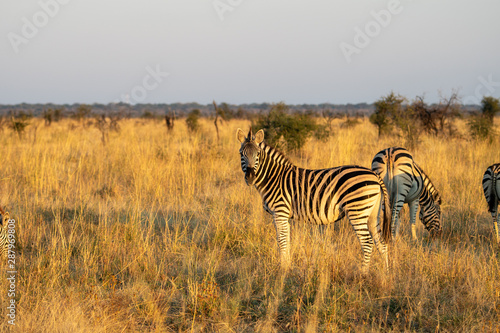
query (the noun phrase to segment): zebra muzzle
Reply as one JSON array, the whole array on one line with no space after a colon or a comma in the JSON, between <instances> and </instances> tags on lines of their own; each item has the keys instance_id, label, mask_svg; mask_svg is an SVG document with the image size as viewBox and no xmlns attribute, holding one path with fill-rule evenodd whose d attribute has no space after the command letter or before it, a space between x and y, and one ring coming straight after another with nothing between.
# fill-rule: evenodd
<instances>
[{"instance_id":1,"label":"zebra muzzle","mask_svg":"<svg viewBox=\"0 0 500 333\"><path fill-rule=\"evenodd\" d=\"M245 175L245 180L248 186L252 186L254 184L255 180L255 172L254 174L253 169L249 169L252 171L247 172Z\"/></svg>"},{"instance_id":2,"label":"zebra muzzle","mask_svg":"<svg viewBox=\"0 0 500 333\"><path fill-rule=\"evenodd\" d=\"M431 229L429 232L431 238L440 238L442 234L442 229Z\"/></svg>"}]
</instances>

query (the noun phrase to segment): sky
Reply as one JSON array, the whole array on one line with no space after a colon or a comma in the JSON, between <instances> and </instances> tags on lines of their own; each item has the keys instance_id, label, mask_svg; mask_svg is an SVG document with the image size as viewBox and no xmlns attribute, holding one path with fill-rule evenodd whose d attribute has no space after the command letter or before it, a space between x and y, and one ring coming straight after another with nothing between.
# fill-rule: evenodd
<instances>
[{"instance_id":1,"label":"sky","mask_svg":"<svg viewBox=\"0 0 500 333\"><path fill-rule=\"evenodd\" d=\"M371 103L393 91L411 99L423 95L427 102L435 102L457 90L464 103L479 103L483 95L500 97L500 0L385 0L286 0L100 0L1 0L0 8L0 104L35 103L157 103L196 102L206 104L212 101L240 104L244 103L283 102L291 104L312 103Z\"/></svg>"}]
</instances>

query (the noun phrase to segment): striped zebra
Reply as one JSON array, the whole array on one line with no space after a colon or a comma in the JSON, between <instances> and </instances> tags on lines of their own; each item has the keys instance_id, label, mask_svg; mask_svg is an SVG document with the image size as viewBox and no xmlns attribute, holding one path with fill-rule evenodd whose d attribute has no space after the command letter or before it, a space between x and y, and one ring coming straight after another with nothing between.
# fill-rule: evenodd
<instances>
[{"instance_id":1,"label":"striped zebra","mask_svg":"<svg viewBox=\"0 0 500 333\"><path fill-rule=\"evenodd\" d=\"M7 230L7 222L9 218L9 216L0 206L0 257L6 258L8 254L8 244L9 246L7 235L8 237Z\"/></svg>"},{"instance_id":2,"label":"striped zebra","mask_svg":"<svg viewBox=\"0 0 500 333\"><path fill-rule=\"evenodd\" d=\"M497 221L498 217L497 212L500 196L500 163L498 164L494 164L488 167L483 177L482 184L485 197L488 204L488 210L491 214L493 218L495 236L496 236L497 243L500 243L500 238Z\"/></svg>"},{"instance_id":3,"label":"striped zebra","mask_svg":"<svg viewBox=\"0 0 500 333\"><path fill-rule=\"evenodd\" d=\"M237 129L237 138L241 143L240 153L241 157L241 165L248 186L254 185L262 197L264 209L273 216L281 264L286 267L290 262L290 231L289 218L320 225L336 222L347 216L360 242L363 255L363 271L367 271L374 244L384 257L386 269L388 269L387 242L390 238L390 210L387 206L381 228L378 219L381 212L382 202L388 204L388 195L382 180L369 169L357 166L344 166L328 169L310 170L300 168L294 165L280 152L264 143L264 133L261 129L254 136L251 129L246 137L242 129Z\"/></svg>"},{"instance_id":4,"label":"striped zebra","mask_svg":"<svg viewBox=\"0 0 500 333\"><path fill-rule=\"evenodd\" d=\"M392 233L394 238L398 233L400 221L399 216L400 211L405 203L409 204L410 212L410 219L412 238L416 240L416 214L420 203L420 212L419 216L426 229L433 234L439 234L441 231L441 209L440 211L441 198L437 190L430 179L414 161L411 154L406 149L399 147L391 147L383 150L376 154L372 162L372 170L383 179L389 194L392 211Z\"/></svg>"}]
</instances>

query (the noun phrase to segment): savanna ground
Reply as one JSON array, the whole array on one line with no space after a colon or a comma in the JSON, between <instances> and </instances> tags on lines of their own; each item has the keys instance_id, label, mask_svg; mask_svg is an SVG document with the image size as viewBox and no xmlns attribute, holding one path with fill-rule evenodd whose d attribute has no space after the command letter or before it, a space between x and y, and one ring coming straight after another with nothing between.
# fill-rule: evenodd
<instances>
[{"instance_id":1,"label":"savanna ground","mask_svg":"<svg viewBox=\"0 0 500 333\"><path fill-rule=\"evenodd\" d=\"M72 120L64 120L49 127L39 126L36 132L30 126L22 139L6 130L0 135L1 159L0 202L16 220L17 252L17 312L15 330L21 332L219 331L223 332L340 331L495 332L500 330L500 252L492 236L492 224L482 192L481 181L487 166L500 160L498 145L458 139L446 139L423 136L420 145L412 150L415 159L430 176L443 196L443 236L439 239L430 239L419 221L417 227L418 242L410 241L407 208L403 216L401 238L391 245L392 268L388 277L384 273L381 257L376 251L366 277L360 271L361 255L360 246L348 222L320 228L292 222L292 265L288 272L280 271L272 219L263 211L260 197L255 189L246 186L241 169L235 132L238 127L247 130L251 122L234 120L220 126L220 140L218 144L212 122L204 120L198 133L188 133L184 121L178 120L173 131L168 134L163 123L150 120L130 119L122 121L120 133L111 132L108 144L103 146L97 128L78 125ZM289 154L290 160L302 167L319 168L350 164L369 166L374 155L383 148L404 144L397 136L378 139L376 128L366 120L355 128L342 128L339 121L333 124L334 135L325 143L311 139L299 153ZM7 282L5 272L0 284L2 320L0 330L7 331L13 327L6 324Z\"/></svg>"}]
</instances>

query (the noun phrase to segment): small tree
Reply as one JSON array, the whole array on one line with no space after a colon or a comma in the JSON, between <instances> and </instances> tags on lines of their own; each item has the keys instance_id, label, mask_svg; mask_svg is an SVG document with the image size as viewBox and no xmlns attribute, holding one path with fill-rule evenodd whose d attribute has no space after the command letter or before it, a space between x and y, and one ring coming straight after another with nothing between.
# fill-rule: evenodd
<instances>
[{"instance_id":1,"label":"small tree","mask_svg":"<svg viewBox=\"0 0 500 333\"><path fill-rule=\"evenodd\" d=\"M32 117L32 115L30 114L25 114L24 112L20 112L20 113L15 115L12 111L11 114L11 120L9 124L9 127L15 132L16 132L20 140L23 136L24 132L26 128L29 124Z\"/></svg>"},{"instance_id":2,"label":"small tree","mask_svg":"<svg viewBox=\"0 0 500 333\"><path fill-rule=\"evenodd\" d=\"M167 130L169 131L173 130L174 126L175 116L175 112L170 110L168 114L165 115L165 119Z\"/></svg>"},{"instance_id":3,"label":"small tree","mask_svg":"<svg viewBox=\"0 0 500 333\"><path fill-rule=\"evenodd\" d=\"M3 126L8 124L8 118L4 117L6 116L0 115L0 132L3 132L4 128L5 127Z\"/></svg>"},{"instance_id":4,"label":"small tree","mask_svg":"<svg viewBox=\"0 0 500 333\"><path fill-rule=\"evenodd\" d=\"M92 111L92 110L91 106L83 104L81 105L79 105L76 111L73 116L75 120L80 121L78 122L83 122L83 120L91 115Z\"/></svg>"},{"instance_id":5,"label":"small tree","mask_svg":"<svg viewBox=\"0 0 500 333\"><path fill-rule=\"evenodd\" d=\"M221 119L225 121L228 121L234 117L234 112L229 106L227 103L221 103L221 105L217 108L217 112Z\"/></svg>"},{"instance_id":6,"label":"small tree","mask_svg":"<svg viewBox=\"0 0 500 333\"><path fill-rule=\"evenodd\" d=\"M493 122L494 117L499 110L500 112L500 103L499 99L489 96L484 96L481 102L481 111L484 117L488 119L492 122Z\"/></svg>"},{"instance_id":7,"label":"small tree","mask_svg":"<svg viewBox=\"0 0 500 333\"><path fill-rule=\"evenodd\" d=\"M45 126L50 126L53 120L53 111L52 109L48 109L43 112L43 117L45 121Z\"/></svg>"},{"instance_id":8,"label":"small tree","mask_svg":"<svg viewBox=\"0 0 500 333\"><path fill-rule=\"evenodd\" d=\"M380 99L374 103L375 107L375 111L370 117L370 122L377 126L378 132L379 137L383 135L390 134L396 121L402 116L403 110L403 103L407 100L400 95L396 95L393 91L390 94Z\"/></svg>"},{"instance_id":9,"label":"small tree","mask_svg":"<svg viewBox=\"0 0 500 333\"><path fill-rule=\"evenodd\" d=\"M460 99L457 92L455 90L449 98L441 96L439 104L435 106L433 112L435 112L438 120L438 128L441 134L448 135L453 135L455 131L454 125L453 123L456 118L461 116L460 109L461 108Z\"/></svg>"},{"instance_id":10,"label":"small tree","mask_svg":"<svg viewBox=\"0 0 500 333\"><path fill-rule=\"evenodd\" d=\"M500 110L500 104L499 99L484 96L481 102L481 113L471 116L468 121L469 129L472 138L482 140L488 139L492 141L495 134L494 127L494 117L496 113Z\"/></svg>"},{"instance_id":11,"label":"small tree","mask_svg":"<svg viewBox=\"0 0 500 333\"><path fill-rule=\"evenodd\" d=\"M96 115L95 118L95 123L94 123L97 128L101 133L101 140L104 146L106 145L106 144L109 140L108 131L109 133L109 124L106 119L106 117L103 113L102 115Z\"/></svg>"},{"instance_id":12,"label":"small tree","mask_svg":"<svg viewBox=\"0 0 500 333\"><path fill-rule=\"evenodd\" d=\"M190 132L195 132L199 129L199 125L198 121L201 113L199 109L193 109L188 115L188 116L186 119L186 124Z\"/></svg>"},{"instance_id":13,"label":"small tree","mask_svg":"<svg viewBox=\"0 0 500 333\"><path fill-rule=\"evenodd\" d=\"M416 118L420 123L423 129L426 133L434 135L438 135L439 133L436 114L424 101L424 96L417 96L413 102L412 101L411 107Z\"/></svg>"},{"instance_id":14,"label":"small tree","mask_svg":"<svg viewBox=\"0 0 500 333\"><path fill-rule=\"evenodd\" d=\"M217 142L219 142L219 134L218 123L222 123L223 121L227 121L233 118L234 114L233 109L232 111L227 103L222 103L220 107L219 108L214 100L213 102L215 113L214 126L215 126L217 138Z\"/></svg>"},{"instance_id":15,"label":"small tree","mask_svg":"<svg viewBox=\"0 0 500 333\"><path fill-rule=\"evenodd\" d=\"M112 131L116 132L120 132L121 128L120 127L119 122L123 117L123 112L110 112L109 114L108 112L109 124L109 130Z\"/></svg>"},{"instance_id":16,"label":"small tree","mask_svg":"<svg viewBox=\"0 0 500 333\"><path fill-rule=\"evenodd\" d=\"M52 117L54 122L59 122L64 116L64 108L57 108L53 110L53 114Z\"/></svg>"}]
</instances>

